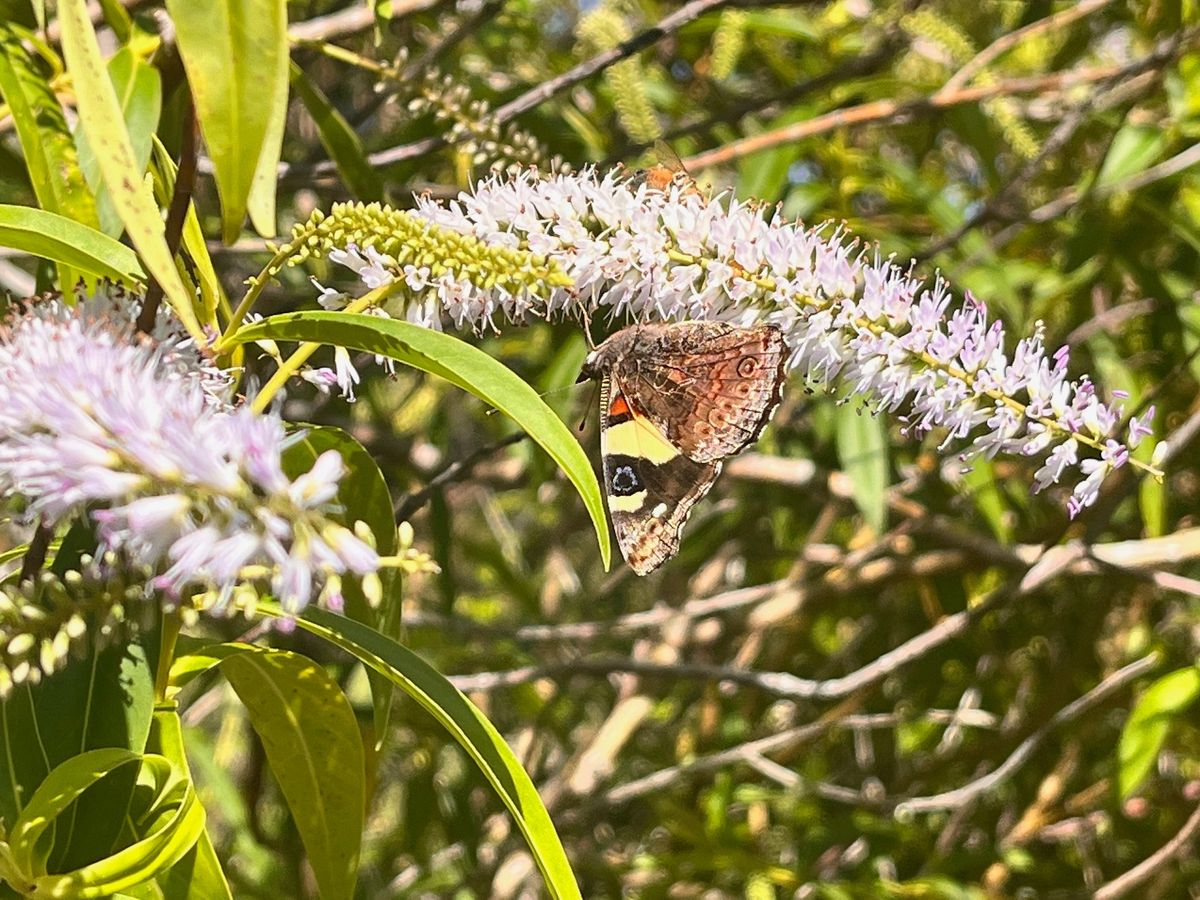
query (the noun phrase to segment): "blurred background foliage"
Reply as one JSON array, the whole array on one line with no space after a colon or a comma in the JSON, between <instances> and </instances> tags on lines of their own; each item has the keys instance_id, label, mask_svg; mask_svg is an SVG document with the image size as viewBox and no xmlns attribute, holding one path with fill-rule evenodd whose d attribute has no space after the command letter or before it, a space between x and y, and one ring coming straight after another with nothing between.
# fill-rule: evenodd
<instances>
[{"instance_id":1,"label":"blurred background foliage","mask_svg":"<svg viewBox=\"0 0 1200 900\"><path fill-rule=\"evenodd\" d=\"M348 427L379 461L398 508L442 572L404 583L405 640L468 691L511 742L542 791L588 897L675 898L1200 896L1200 724L1196 664L1200 642L1200 450L1198 256L1200 248L1200 10L1194 0L1046 2L653 2L649 0L381 0L376 6L289 2L293 73L279 202L283 227L341 199L384 199L403 207L414 191L450 196L496 167L650 166L668 145L702 186L849 232L987 302L1017 336L1043 322L1049 345L1070 344L1073 370L1130 393L1129 408L1157 404L1156 432L1174 445L1166 483L1114 477L1097 507L1070 523L1058 492L1030 495L1032 462L963 463L904 436L903 423L794 385L762 441L730 466L690 524L679 557L648 579L602 569L584 508L553 464L478 402L421 373L366 365L356 404L298 386L286 400L288 419ZM538 896L538 877L507 816L463 755L413 704L401 700L369 766L372 792L359 893L369 898ZM223 684L194 692L184 718L220 855L239 898L312 895L297 834L240 707ZM539 389L566 420L585 422L584 446L598 446L592 393L572 386L587 346L578 326L538 324L476 339ZM104 39L155 68L161 100L143 94L141 132L178 156L182 68L161 6L103 0ZM222 245L215 190L202 160L196 199L219 273L231 294L269 258L259 237ZM36 202L10 116L0 119L0 203ZM361 728L373 727L364 674L302 636L272 636L326 660L357 700ZM267 311L313 306L317 290L292 269L266 291ZM52 272L6 252L0 278L14 295L44 287ZM33 68L60 92L53 27ZM326 284L351 286L345 273L316 262L310 273ZM36 28L35 9L13 2L3 18ZM808 690L773 672L819 681Z\"/></svg>"}]
</instances>

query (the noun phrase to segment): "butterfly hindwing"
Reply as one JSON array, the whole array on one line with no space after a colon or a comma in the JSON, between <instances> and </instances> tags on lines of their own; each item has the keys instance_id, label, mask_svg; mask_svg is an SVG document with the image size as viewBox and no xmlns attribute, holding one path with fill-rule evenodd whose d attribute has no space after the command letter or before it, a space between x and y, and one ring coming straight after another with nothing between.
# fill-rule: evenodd
<instances>
[{"instance_id":1,"label":"butterfly hindwing","mask_svg":"<svg viewBox=\"0 0 1200 900\"><path fill-rule=\"evenodd\" d=\"M669 442L662 432L627 399L619 382L606 375L602 388L601 448L606 491L610 513L622 554L636 573L647 574L677 552L682 528L696 502L708 492L719 471L720 463L698 463L683 454Z\"/></svg>"}]
</instances>

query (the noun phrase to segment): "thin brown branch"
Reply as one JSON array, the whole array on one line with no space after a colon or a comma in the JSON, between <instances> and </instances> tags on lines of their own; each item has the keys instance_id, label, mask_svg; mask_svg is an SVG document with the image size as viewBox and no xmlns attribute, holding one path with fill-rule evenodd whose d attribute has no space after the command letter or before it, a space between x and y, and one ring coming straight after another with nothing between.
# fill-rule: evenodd
<instances>
[{"instance_id":1,"label":"thin brown branch","mask_svg":"<svg viewBox=\"0 0 1200 900\"><path fill-rule=\"evenodd\" d=\"M439 41L431 45L421 54L404 67L404 79L414 80L422 76L452 49L471 36L500 13L504 9L505 0L484 0L478 9L459 23Z\"/></svg>"},{"instance_id":2,"label":"thin brown branch","mask_svg":"<svg viewBox=\"0 0 1200 900\"><path fill-rule=\"evenodd\" d=\"M1063 149L1083 124L1094 114L1140 97L1158 82L1170 61L1200 35L1200 28L1176 34L1159 42L1153 51L1121 68L1117 73L1101 79L1105 86L1071 111L1053 130L1035 157L1027 162L1016 175L953 232L935 241L913 257L918 262L928 260L952 247L973 230L996 219L1012 219L1017 217L1008 208L1011 200L1049 163L1058 159Z\"/></svg>"},{"instance_id":3,"label":"thin brown branch","mask_svg":"<svg viewBox=\"0 0 1200 900\"><path fill-rule=\"evenodd\" d=\"M834 568L814 583L804 584L789 578L690 600L677 608L660 606L611 619L559 624L522 626L514 630L481 626L420 612L406 614L407 626L468 631L485 636L509 638L524 643L587 641L656 629L675 619L700 619L733 613L786 599L791 612L816 596L840 596L877 588L897 578L930 577L973 564L1025 568L1042 559L1040 571L1058 576L1100 574L1106 566L1132 572L1155 572L1164 567L1200 559L1200 528L1184 529L1163 537L1082 545L1077 542L1045 550L1041 545L1005 545L983 535L963 530L953 522L939 517L922 524L921 530L952 542L956 548L934 551L909 559L886 558L864 561L831 545L814 545L806 548L803 559ZM537 679L540 669L530 667L516 671L530 673L514 683Z\"/></svg>"},{"instance_id":4,"label":"thin brown branch","mask_svg":"<svg viewBox=\"0 0 1200 900\"><path fill-rule=\"evenodd\" d=\"M894 121L954 106L978 102L995 97L1063 90L1070 87L1110 79L1123 71L1116 66L1099 66L1037 76L1009 79L982 86L970 87L942 95L932 95L905 100L895 99L879 100L839 109L814 118L744 138L685 159L684 164L691 171L727 163L754 153L826 133L841 128L873 123Z\"/></svg>"},{"instance_id":5,"label":"thin brown branch","mask_svg":"<svg viewBox=\"0 0 1200 900\"><path fill-rule=\"evenodd\" d=\"M294 41L331 41L370 29L375 23L375 15L370 5L364 4L346 8L333 13L293 24L288 28L288 37ZM430 9L443 0L392 0L390 17L391 21Z\"/></svg>"},{"instance_id":6,"label":"thin brown branch","mask_svg":"<svg viewBox=\"0 0 1200 900\"><path fill-rule=\"evenodd\" d=\"M613 65L662 40L704 15L745 0L691 0L682 7L628 40L581 63L564 73L541 83L496 109L493 118L501 126L522 114L531 110ZM373 166L381 167L418 158L451 144L444 136L438 135L373 153L367 158ZM288 171L290 175L319 175L334 171L334 163L327 161L314 166L302 173L298 170Z\"/></svg>"},{"instance_id":7,"label":"thin brown branch","mask_svg":"<svg viewBox=\"0 0 1200 900\"><path fill-rule=\"evenodd\" d=\"M395 518L397 522L406 521L422 508L437 491L451 483L469 477L475 466L499 450L517 443L527 436L524 432L519 432L478 448L462 459L452 462L436 475L422 488L402 498L395 507Z\"/></svg>"},{"instance_id":8,"label":"thin brown branch","mask_svg":"<svg viewBox=\"0 0 1200 900\"><path fill-rule=\"evenodd\" d=\"M1107 677L1086 693L1058 711L1046 723L1024 739L995 770L959 788L934 795L903 800L896 804L896 813L923 813L956 809L993 790L1011 777L1028 762L1051 734L1061 726L1070 723L1103 702L1138 678L1154 669L1159 663L1158 654L1152 653L1123 667Z\"/></svg>"},{"instance_id":9,"label":"thin brown branch","mask_svg":"<svg viewBox=\"0 0 1200 900\"><path fill-rule=\"evenodd\" d=\"M180 159L165 226L165 239L169 253L173 257L178 252L196 178L198 147L198 125L190 92L186 90L182 118L182 129ZM141 310L136 321L137 329L145 335L153 332L159 306L163 298L163 289L157 280L151 275Z\"/></svg>"},{"instance_id":10,"label":"thin brown branch","mask_svg":"<svg viewBox=\"0 0 1200 900\"><path fill-rule=\"evenodd\" d=\"M1111 4L1114 0L1082 0L1077 4L1003 35L979 52L950 78L939 92L954 93L965 86L980 72L1002 55L1029 38L1067 25Z\"/></svg>"},{"instance_id":11,"label":"thin brown branch","mask_svg":"<svg viewBox=\"0 0 1200 900\"><path fill-rule=\"evenodd\" d=\"M1116 900L1129 894L1143 884L1170 863L1190 852L1195 852L1197 840L1200 836L1200 807L1197 807L1176 835L1144 861L1115 879L1100 887L1094 894L1095 900Z\"/></svg>"},{"instance_id":12,"label":"thin brown branch","mask_svg":"<svg viewBox=\"0 0 1200 900\"><path fill-rule=\"evenodd\" d=\"M749 115L773 116L779 113L784 106L810 95L844 83L853 78L874 74L895 58L902 45L899 28L891 29L874 47L826 71L774 93L740 98L727 108L699 120L683 124L666 132L663 137L667 142L708 130L717 125L737 122ZM643 149L651 144L637 143L631 145L631 149ZM610 166L620 160L610 159L601 164L602 168Z\"/></svg>"}]
</instances>

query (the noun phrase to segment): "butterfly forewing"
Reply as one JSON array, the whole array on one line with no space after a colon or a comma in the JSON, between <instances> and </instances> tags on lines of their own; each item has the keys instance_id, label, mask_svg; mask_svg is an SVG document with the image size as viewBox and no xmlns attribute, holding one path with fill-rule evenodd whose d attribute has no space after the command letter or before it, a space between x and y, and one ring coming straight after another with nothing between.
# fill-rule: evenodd
<instances>
[{"instance_id":1,"label":"butterfly forewing","mask_svg":"<svg viewBox=\"0 0 1200 900\"><path fill-rule=\"evenodd\" d=\"M629 397L681 452L696 462L714 462L735 454L756 441L779 403L785 373L786 353L779 329L769 326L745 329L709 322L677 323L647 337L653 348L651 352L632 354L624 359L619 372Z\"/></svg>"}]
</instances>

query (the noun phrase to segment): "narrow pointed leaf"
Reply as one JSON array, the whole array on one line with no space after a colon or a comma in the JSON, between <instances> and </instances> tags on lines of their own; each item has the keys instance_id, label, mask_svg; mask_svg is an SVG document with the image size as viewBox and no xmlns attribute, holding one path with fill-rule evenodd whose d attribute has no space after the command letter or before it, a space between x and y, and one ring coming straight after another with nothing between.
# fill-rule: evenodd
<instances>
[{"instance_id":1,"label":"narrow pointed leaf","mask_svg":"<svg viewBox=\"0 0 1200 900\"><path fill-rule=\"evenodd\" d=\"M162 102L161 80L158 70L137 58L129 48L123 48L108 61L107 70L117 96L133 151L136 170L140 173L145 171L150 158L154 133L158 126ZM102 232L118 238L124 227L102 178L99 162L88 141L85 129L79 129L76 135L80 164L88 183L96 197L99 224Z\"/></svg>"},{"instance_id":2,"label":"narrow pointed leaf","mask_svg":"<svg viewBox=\"0 0 1200 900\"><path fill-rule=\"evenodd\" d=\"M25 252L66 265L89 274L121 281L130 285L144 282L146 277L135 252L111 237L95 229L54 213L22 206L0 205L0 245Z\"/></svg>"},{"instance_id":3,"label":"narrow pointed leaf","mask_svg":"<svg viewBox=\"0 0 1200 900\"><path fill-rule=\"evenodd\" d=\"M0 91L9 107L38 203L47 211L60 214L86 226L98 225L97 207L80 167L75 145L61 107L53 90L34 64L36 58L25 49L21 41L28 36L18 25L0 25ZM67 291L73 287L77 274L71 267L59 261L60 287Z\"/></svg>"},{"instance_id":4,"label":"narrow pointed leaf","mask_svg":"<svg viewBox=\"0 0 1200 900\"><path fill-rule=\"evenodd\" d=\"M290 83L287 74L288 55L281 53L279 79L270 101L271 112L257 165L255 169L247 202L247 212L256 231L264 237L274 237L277 231L276 212L276 199L279 177L279 166L286 123ZM286 31L286 3L282 10L285 17L284 27Z\"/></svg>"},{"instance_id":5,"label":"narrow pointed leaf","mask_svg":"<svg viewBox=\"0 0 1200 900\"><path fill-rule=\"evenodd\" d=\"M93 650L37 685L23 684L0 703L0 818L12 823L49 772L63 762L84 751L112 747L139 752L145 747L153 705L153 682L150 662L142 646L115 644L97 652ZM60 823L60 848L68 849L73 837L71 821ZM90 715L92 709L105 709L105 715Z\"/></svg>"},{"instance_id":6,"label":"narrow pointed leaf","mask_svg":"<svg viewBox=\"0 0 1200 900\"><path fill-rule=\"evenodd\" d=\"M885 530L887 517L886 490L888 486L888 447L882 418L862 410L850 402L839 406L836 412L838 456L843 470L850 480L853 499L867 522L878 535Z\"/></svg>"},{"instance_id":7,"label":"narrow pointed leaf","mask_svg":"<svg viewBox=\"0 0 1200 900\"><path fill-rule=\"evenodd\" d=\"M378 465L368 451L348 433L337 427L306 425L302 438L288 447L282 461L285 474L292 478L308 471L323 452L331 449L337 451L346 463L347 475L339 482L336 503L343 511L337 518L349 528L359 519L371 528L379 554L386 556L396 554L397 536L390 493ZM378 610L369 604L357 579L347 579L343 584L346 615L377 629L389 624L394 628L398 627L401 598L398 591L399 573L393 568L380 573L383 589L383 604ZM386 732L394 690L392 683L369 668L367 672L372 696L377 748L381 744Z\"/></svg>"},{"instance_id":8,"label":"narrow pointed leaf","mask_svg":"<svg viewBox=\"0 0 1200 900\"><path fill-rule=\"evenodd\" d=\"M204 813L189 782L167 759L158 755L143 755L116 748L94 750L72 757L49 773L12 827L10 841L11 854L19 869L34 882L37 897L102 898L133 887L153 878L187 853L203 830ZM88 827L108 835L128 836L128 841L102 857L67 871L46 865L61 837L61 820L76 813L76 805L117 770L132 765L135 779L126 781L125 799L97 809L86 821Z\"/></svg>"},{"instance_id":9,"label":"narrow pointed leaf","mask_svg":"<svg viewBox=\"0 0 1200 900\"><path fill-rule=\"evenodd\" d=\"M307 76L301 68L293 63L290 69L290 77L297 94L317 127L320 139L346 185L357 198L364 201L380 200L382 196L382 182L378 171L368 161L360 139L355 131L319 88Z\"/></svg>"},{"instance_id":10,"label":"narrow pointed leaf","mask_svg":"<svg viewBox=\"0 0 1200 900\"><path fill-rule=\"evenodd\" d=\"M471 393L508 415L551 455L578 490L593 521L605 567L609 564L611 550L601 491L593 469L577 439L535 390L509 369L479 349L452 336L401 321L347 313L314 311L278 315L239 329L235 338L242 343L264 339L308 341L331 344L381 355L441 377Z\"/></svg>"},{"instance_id":11,"label":"narrow pointed leaf","mask_svg":"<svg viewBox=\"0 0 1200 900\"><path fill-rule=\"evenodd\" d=\"M165 239L163 220L150 188L139 169L116 95L104 64L84 0L62 0L58 6L64 54L76 93L80 123L99 162L102 177L130 239L147 269L163 288L166 297L187 329L203 342L203 335L193 310L193 301L184 287Z\"/></svg>"},{"instance_id":12,"label":"narrow pointed leaf","mask_svg":"<svg viewBox=\"0 0 1200 900\"><path fill-rule=\"evenodd\" d=\"M523 835L544 878L549 895L557 900L580 898L581 894L562 846L549 815L534 785L501 735L482 713L459 691L419 656L387 637L361 624L318 608L310 607L298 622L300 626L338 646L393 681L432 715L468 753L507 807Z\"/></svg>"},{"instance_id":13,"label":"narrow pointed leaf","mask_svg":"<svg viewBox=\"0 0 1200 900\"><path fill-rule=\"evenodd\" d=\"M255 226L268 237L274 234L274 186L283 128L283 107L286 103L288 53L286 0L215 0L206 4L189 0L168 0L166 6L175 24L178 44L195 102L196 111L212 163L221 203L224 241L231 244L237 237L245 219L256 174L261 168L266 184L257 188Z\"/></svg>"},{"instance_id":14,"label":"narrow pointed leaf","mask_svg":"<svg viewBox=\"0 0 1200 900\"><path fill-rule=\"evenodd\" d=\"M299 654L248 645L232 645L233 651L220 661L221 669L247 709L250 722L262 741L272 772L287 800L323 898L330 900L347 900L353 895L365 810L365 770L361 737L353 710L338 686L316 663Z\"/></svg>"},{"instance_id":15,"label":"narrow pointed leaf","mask_svg":"<svg viewBox=\"0 0 1200 900\"><path fill-rule=\"evenodd\" d=\"M193 848L168 870L160 874L157 881L157 895L167 900L232 900L232 894L206 828L200 834ZM176 709L161 708L155 711L151 737L149 743L152 748L173 763L181 774L191 780L185 749L180 718Z\"/></svg>"}]
</instances>

